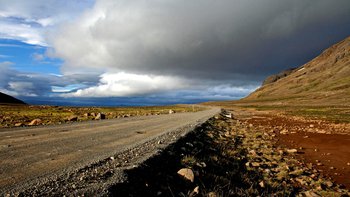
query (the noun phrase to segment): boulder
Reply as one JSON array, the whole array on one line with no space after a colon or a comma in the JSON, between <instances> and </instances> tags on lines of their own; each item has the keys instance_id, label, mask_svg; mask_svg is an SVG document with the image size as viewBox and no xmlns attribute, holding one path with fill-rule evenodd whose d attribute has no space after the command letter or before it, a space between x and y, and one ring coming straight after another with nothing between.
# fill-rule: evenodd
<instances>
[{"instance_id":1,"label":"boulder","mask_svg":"<svg viewBox=\"0 0 350 197\"><path fill-rule=\"evenodd\" d=\"M175 111L170 109L169 112L169 114L174 114L175 112Z\"/></svg>"}]
</instances>

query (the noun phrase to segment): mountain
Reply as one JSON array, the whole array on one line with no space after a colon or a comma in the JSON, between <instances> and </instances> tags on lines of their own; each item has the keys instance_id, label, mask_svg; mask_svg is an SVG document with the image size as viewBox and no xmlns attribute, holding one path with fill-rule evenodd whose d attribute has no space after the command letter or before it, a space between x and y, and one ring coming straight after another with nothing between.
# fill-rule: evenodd
<instances>
[{"instance_id":1,"label":"mountain","mask_svg":"<svg viewBox=\"0 0 350 197\"><path fill-rule=\"evenodd\" d=\"M350 106L350 36L342 41L332 46L324 51L317 57L300 67L295 69L290 69L276 75L271 76L266 79L261 87L240 101L238 102L259 102L273 104L285 104L326 105L343 105Z\"/></svg>"},{"instance_id":2,"label":"mountain","mask_svg":"<svg viewBox=\"0 0 350 197\"><path fill-rule=\"evenodd\" d=\"M26 104L26 103L20 100L6 94L0 92L0 104Z\"/></svg>"}]
</instances>

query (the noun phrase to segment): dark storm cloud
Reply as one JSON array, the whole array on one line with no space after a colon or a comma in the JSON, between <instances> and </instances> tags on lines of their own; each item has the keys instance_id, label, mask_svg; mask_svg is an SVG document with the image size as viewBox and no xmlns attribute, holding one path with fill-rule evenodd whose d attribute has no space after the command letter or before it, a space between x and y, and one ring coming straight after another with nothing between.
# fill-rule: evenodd
<instances>
[{"instance_id":1,"label":"dark storm cloud","mask_svg":"<svg viewBox=\"0 0 350 197\"><path fill-rule=\"evenodd\" d=\"M316 55L323 49L349 35L350 31L350 1L346 0L271 0L257 1L253 0L215 1L210 0L178 1L165 0L161 1L125 1L99 0L91 11L87 12L75 23L67 25L53 37L52 42L55 48L57 56L67 61L63 70L68 73L73 68L94 68L103 69L111 73L120 71L139 74L178 76L192 79L233 82L243 80L247 82L257 82L270 74L286 68L298 66Z\"/></svg>"}]
</instances>

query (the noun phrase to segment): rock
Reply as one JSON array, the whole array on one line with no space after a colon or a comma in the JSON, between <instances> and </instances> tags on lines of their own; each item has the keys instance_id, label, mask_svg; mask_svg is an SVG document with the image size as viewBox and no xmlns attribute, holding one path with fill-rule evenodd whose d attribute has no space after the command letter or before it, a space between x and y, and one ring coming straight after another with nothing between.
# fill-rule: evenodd
<instances>
[{"instance_id":1,"label":"rock","mask_svg":"<svg viewBox=\"0 0 350 197\"><path fill-rule=\"evenodd\" d=\"M263 182L262 180L259 184L261 188L265 188L264 180Z\"/></svg>"},{"instance_id":2,"label":"rock","mask_svg":"<svg viewBox=\"0 0 350 197\"><path fill-rule=\"evenodd\" d=\"M223 115L228 118L233 118L232 114L230 113L228 114Z\"/></svg>"},{"instance_id":3,"label":"rock","mask_svg":"<svg viewBox=\"0 0 350 197\"><path fill-rule=\"evenodd\" d=\"M184 168L180 169L177 173L178 174L185 179L191 182L194 182L194 174L192 170L188 168Z\"/></svg>"},{"instance_id":4,"label":"rock","mask_svg":"<svg viewBox=\"0 0 350 197\"><path fill-rule=\"evenodd\" d=\"M31 126L38 125L42 123L42 120L40 119L35 119L33 120L27 125Z\"/></svg>"},{"instance_id":5,"label":"rock","mask_svg":"<svg viewBox=\"0 0 350 197\"><path fill-rule=\"evenodd\" d=\"M329 188L330 188L334 185L333 184L331 181L327 181L323 183Z\"/></svg>"},{"instance_id":6,"label":"rock","mask_svg":"<svg viewBox=\"0 0 350 197\"><path fill-rule=\"evenodd\" d=\"M95 120L101 120L106 118L105 114L101 113L98 113L95 118Z\"/></svg>"},{"instance_id":7,"label":"rock","mask_svg":"<svg viewBox=\"0 0 350 197\"><path fill-rule=\"evenodd\" d=\"M348 162L347 165L350 166L350 162Z\"/></svg>"},{"instance_id":8,"label":"rock","mask_svg":"<svg viewBox=\"0 0 350 197\"><path fill-rule=\"evenodd\" d=\"M305 192L304 193L305 197L322 197L316 193L312 191L307 191Z\"/></svg>"},{"instance_id":9,"label":"rock","mask_svg":"<svg viewBox=\"0 0 350 197\"><path fill-rule=\"evenodd\" d=\"M92 111L91 116L95 117L97 115L93 112Z\"/></svg>"},{"instance_id":10,"label":"rock","mask_svg":"<svg viewBox=\"0 0 350 197\"><path fill-rule=\"evenodd\" d=\"M218 195L214 192L209 192L207 196L210 197L217 197Z\"/></svg>"},{"instance_id":11,"label":"rock","mask_svg":"<svg viewBox=\"0 0 350 197\"><path fill-rule=\"evenodd\" d=\"M280 130L280 134L285 135L289 133L289 131L285 129L284 128L281 132Z\"/></svg>"},{"instance_id":12,"label":"rock","mask_svg":"<svg viewBox=\"0 0 350 197\"><path fill-rule=\"evenodd\" d=\"M175 112L175 111L170 109L169 112L169 114L174 114Z\"/></svg>"},{"instance_id":13,"label":"rock","mask_svg":"<svg viewBox=\"0 0 350 197\"><path fill-rule=\"evenodd\" d=\"M78 120L78 116L74 115L71 116L66 119L69 121L77 121Z\"/></svg>"},{"instance_id":14,"label":"rock","mask_svg":"<svg viewBox=\"0 0 350 197\"><path fill-rule=\"evenodd\" d=\"M90 113L84 113L84 117L89 117L90 115Z\"/></svg>"},{"instance_id":15,"label":"rock","mask_svg":"<svg viewBox=\"0 0 350 197\"><path fill-rule=\"evenodd\" d=\"M16 123L15 126L18 127L23 126L23 123Z\"/></svg>"},{"instance_id":16,"label":"rock","mask_svg":"<svg viewBox=\"0 0 350 197\"><path fill-rule=\"evenodd\" d=\"M253 162L250 164L254 167L259 167L260 165L261 164L257 162Z\"/></svg>"},{"instance_id":17,"label":"rock","mask_svg":"<svg viewBox=\"0 0 350 197\"><path fill-rule=\"evenodd\" d=\"M288 149L286 150L288 154L289 153L293 154L298 152L298 150L296 149Z\"/></svg>"},{"instance_id":18,"label":"rock","mask_svg":"<svg viewBox=\"0 0 350 197\"><path fill-rule=\"evenodd\" d=\"M300 178L298 178L294 179L302 185L306 185L308 183L306 181Z\"/></svg>"},{"instance_id":19,"label":"rock","mask_svg":"<svg viewBox=\"0 0 350 197\"><path fill-rule=\"evenodd\" d=\"M191 192L189 196L191 197L196 196L199 194L199 186L198 186L194 188L192 192Z\"/></svg>"},{"instance_id":20,"label":"rock","mask_svg":"<svg viewBox=\"0 0 350 197\"><path fill-rule=\"evenodd\" d=\"M309 138L309 136L305 136L302 138Z\"/></svg>"},{"instance_id":21,"label":"rock","mask_svg":"<svg viewBox=\"0 0 350 197\"><path fill-rule=\"evenodd\" d=\"M310 128L314 128L314 125L312 124L309 125Z\"/></svg>"}]
</instances>

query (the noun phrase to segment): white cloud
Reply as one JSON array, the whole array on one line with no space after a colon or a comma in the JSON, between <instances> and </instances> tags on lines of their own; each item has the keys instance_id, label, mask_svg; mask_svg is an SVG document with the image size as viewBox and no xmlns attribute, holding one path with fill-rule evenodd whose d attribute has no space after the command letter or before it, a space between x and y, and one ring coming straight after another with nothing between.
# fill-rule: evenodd
<instances>
[{"instance_id":1,"label":"white cloud","mask_svg":"<svg viewBox=\"0 0 350 197\"><path fill-rule=\"evenodd\" d=\"M186 83L178 78L166 76L159 76L141 75L121 72L119 73L106 73L100 76L101 77L100 82L98 85L90 87L84 89L80 89L75 92L71 93L63 94L60 96L67 97L109 97L114 96L118 97L127 96L134 96L148 94L163 91L175 90L187 87Z\"/></svg>"},{"instance_id":2,"label":"white cloud","mask_svg":"<svg viewBox=\"0 0 350 197\"><path fill-rule=\"evenodd\" d=\"M37 28L33 28L27 25L23 24L14 24L7 22L1 21L0 19L0 38L19 40L26 43L34 45L38 45L45 46L47 45L42 35L43 33L41 29Z\"/></svg>"},{"instance_id":3,"label":"white cloud","mask_svg":"<svg viewBox=\"0 0 350 197\"><path fill-rule=\"evenodd\" d=\"M11 39L18 40L30 44L43 46L47 46L46 33L64 22L72 20L78 16L83 11L93 5L93 0L71 0L67 1L59 0L37 0L33 1L13 0L9 1L5 0L0 2L0 38Z\"/></svg>"}]
</instances>

